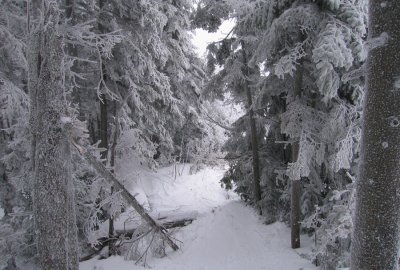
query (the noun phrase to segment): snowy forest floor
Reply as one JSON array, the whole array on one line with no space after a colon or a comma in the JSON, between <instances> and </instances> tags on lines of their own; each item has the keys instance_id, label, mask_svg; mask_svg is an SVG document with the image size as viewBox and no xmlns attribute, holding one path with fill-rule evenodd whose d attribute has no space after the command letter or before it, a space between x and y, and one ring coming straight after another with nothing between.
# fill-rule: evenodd
<instances>
[{"instance_id":1,"label":"snowy forest floor","mask_svg":"<svg viewBox=\"0 0 400 270\"><path fill-rule=\"evenodd\" d=\"M189 226L172 230L173 236L181 241L180 249L176 252L169 251L166 258L147 258L147 264L151 269L160 270L223 270L264 269L279 270L318 269L298 254L309 252L312 241L305 236L302 240L303 248L295 251L290 248L290 229L283 223L264 225L262 220L250 206L246 206L233 192L222 189L219 182L225 170L206 168L193 175L188 174L190 165L181 165L177 169L181 174L174 177L175 167L162 168L156 173L149 171L135 175L138 181L135 189L131 189L133 194L138 194L144 204L148 202L152 209L158 209L151 212L152 217L163 211L176 211L181 212L198 211L197 219ZM96 258L80 263L80 269L87 270L101 270L116 269L123 270L144 269L140 264L136 265L134 261L124 261L124 257L116 256L101 260ZM127 217L122 217L115 222L117 228L122 226L123 219Z\"/></svg>"}]
</instances>

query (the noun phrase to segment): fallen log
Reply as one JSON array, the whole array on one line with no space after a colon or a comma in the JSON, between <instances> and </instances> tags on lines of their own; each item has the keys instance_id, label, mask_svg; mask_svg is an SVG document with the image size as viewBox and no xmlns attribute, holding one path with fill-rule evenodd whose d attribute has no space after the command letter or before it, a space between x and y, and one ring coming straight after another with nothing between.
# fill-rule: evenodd
<instances>
[{"instance_id":1,"label":"fallen log","mask_svg":"<svg viewBox=\"0 0 400 270\"><path fill-rule=\"evenodd\" d=\"M155 231L160 233L164 241L175 251L179 249L179 248L171 239L167 233L167 230L158 224L146 211L138 202L118 180L111 172L107 170L105 166L100 162L84 147L80 145L74 141L71 142L77 150L94 169L106 180L113 184L116 192L120 192L121 194L127 201L137 212L146 222L149 226L155 229Z\"/></svg>"},{"instance_id":2,"label":"fallen log","mask_svg":"<svg viewBox=\"0 0 400 270\"><path fill-rule=\"evenodd\" d=\"M166 229L169 229L179 227L183 227L188 225L192 223L197 217L197 212L190 212L186 213L181 213L176 215L166 216L162 216L158 218L157 219L157 220L160 224L160 226ZM137 228L130 228L126 229L116 229L114 235L117 239L118 238L122 235L126 237L130 238L136 229Z\"/></svg>"},{"instance_id":3,"label":"fallen log","mask_svg":"<svg viewBox=\"0 0 400 270\"><path fill-rule=\"evenodd\" d=\"M169 212L159 213L158 216L157 220L161 222L163 227L167 229L177 227L182 227L187 225L191 223L196 219L198 215L198 211L192 211L190 212Z\"/></svg>"},{"instance_id":4,"label":"fallen log","mask_svg":"<svg viewBox=\"0 0 400 270\"><path fill-rule=\"evenodd\" d=\"M166 229L170 229L178 227L183 227L188 225L192 223L194 221L191 219L186 219L188 220L183 220L171 221L164 223L163 223L160 225ZM134 233L136 229L128 229L126 230L117 230L114 232L114 236L115 238L119 238L122 236L126 237L127 238L132 238L132 236Z\"/></svg>"}]
</instances>

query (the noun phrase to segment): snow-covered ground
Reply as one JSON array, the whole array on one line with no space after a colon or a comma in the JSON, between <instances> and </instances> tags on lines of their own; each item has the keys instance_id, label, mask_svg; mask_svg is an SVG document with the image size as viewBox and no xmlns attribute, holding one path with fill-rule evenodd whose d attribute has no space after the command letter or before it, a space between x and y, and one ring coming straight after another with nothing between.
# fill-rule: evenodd
<instances>
[{"instance_id":1,"label":"snow-covered ground","mask_svg":"<svg viewBox=\"0 0 400 270\"><path fill-rule=\"evenodd\" d=\"M198 211L198 217L193 223L174 232L174 237L182 241L179 251L175 252L170 251L166 258L148 258L147 263L154 270L225 270L262 269L281 270L318 269L300 256L299 252L306 252L307 248L295 251L290 248L290 230L282 222L266 226L252 208L245 205L236 195L221 188L219 182L224 172L224 169L216 169L206 168L194 175L189 175L189 165L181 165L177 169L183 173L175 178L174 167L163 168L156 173L148 171L139 175L138 187L131 190L134 195L138 193L142 200L148 200L153 216L157 216L157 212L171 211L188 212ZM80 269L87 270L104 270L111 269L126 270L143 269L143 266L135 265L135 261L124 261L123 257L115 256L104 260L94 259L81 263ZM310 239L303 239L303 243L310 244ZM117 226L121 226L122 220L118 220Z\"/></svg>"}]
</instances>

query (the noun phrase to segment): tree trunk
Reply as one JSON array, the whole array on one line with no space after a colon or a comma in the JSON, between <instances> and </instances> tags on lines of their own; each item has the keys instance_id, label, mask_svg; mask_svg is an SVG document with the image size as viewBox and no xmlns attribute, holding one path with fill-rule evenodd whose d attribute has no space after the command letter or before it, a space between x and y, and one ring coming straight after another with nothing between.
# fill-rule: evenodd
<instances>
[{"instance_id":1,"label":"tree trunk","mask_svg":"<svg viewBox=\"0 0 400 270\"><path fill-rule=\"evenodd\" d=\"M27 56L28 68L28 85L30 101L30 112L29 123L31 134L31 157L30 155L32 170L34 170L35 166L36 138L37 126L35 126L37 102L36 99L38 84L38 80L40 72L41 62L42 62L40 53L41 39L42 32L39 30L34 29L39 20L40 12L44 10L43 4L44 6L43 0L32 0L31 2L27 1L28 5L28 29L29 33L28 44Z\"/></svg>"},{"instance_id":2,"label":"tree trunk","mask_svg":"<svg viewBox=\"0 0 400 270\"><path fill-rule=\"evenodd\" d=\"M107 157L108 151L108 106L107 97L105 94L101 94L100 97L100 111L99 132L99 136L101 141L99 145L101 148L105 148L106 150L101 153L101 157L104 159L108 158ZM107 77L104 71L105 69L104 60L106 59L102 59L102 64L101 69L103 70L102 75L103 73L103 78L101 78L105 83L107 79ZM105 0L99 0L99 17L101 17L101 13L104 5L105 4ZM105 31L104 27L101 23L99 20L98 23L99 33L105 33Z\"/></svg>"},{"instance_id":3,"label":"tree trunk","mask_svg":"<svg viewBox=\"0 0 400 270\"><path fill-rule=\"evenodd\" d=\"M40 9L44 15L45 20L32 35L40 38L40 43L32 47L32 55L39 55L28 60L37 62L30 63L30 67L35 66L36 77L30 78L31 105L31 120L33 137L35 141L32 151L34 168L33 187L33 212L37 247L41 269L67 269L71 270L78 269L78 255L77 234L75 210L75 196L71 173L71 157L69 141L69 136L71 125L66 117L68 115L63 82L63 41L57 30L59 23L59 10L56 2L49 2L46 7Z\"/></svg>"},{"instance_id":4,"label":"tree trunk","mask_svg":"<svg viewBox=\"0 0 400 270\"><path fill-rule=\"evenodd\" d=\"M106 149L101 153L101 157L102 159L106 159L108 154L108 113L107 111L108 109L106 96L102 93L101 96L102 101L100 101L100 111L99 132L99 137L101 141L99 145L99 147Z\"/></svg>"},{"instance_id":5,"label":"tree trunk","mask_svg":"<svg viewBox=\"0 0 400 270\"><path fill-rule=\"evenodd\" d=\"M243 83L244 90L246 94L247 98L249 113L251 139L251 143L253 162L253 185L254 201L257 205L261 199L260 176L260 171L258 147L258 142L256 124L254 116L254 112L251 89L249 85L250 83L248 79L249 75L249 70L247 64L247 58L245 50L245 45L243 41L241 42L242 48L242 53L244 69L243 72L245 79ZM261 215L261 208L258 204L258 206Z\"/></svg>"},{"instance_id":6,"label":"tree trunk","mask_svg":"<svg viewBox=\"0 0 400 270\"><path fill-rule=\"evenodd\" d=\"M300 228L301 210L300 206L301 190L301 180L291 180L291 237L291 246L293 249L300 248ZM297 142L293 144L292 143L291 152L292 150L291 157L292 162L296 162L298 155L299 149L299 145Z\"/></svg>"},{"instance_id":7,"label":"tree trunk","mask_svg":"<svg viewBox=\"0 0 400 270\"><path fill-rule=\"evenodd\" d=\"M100 115L99 136L101 141L99 145L100 147L105 149L101 154L102 159L108 159L109 146L108 139L108 105L107 96L104 94L100 94ZM109 227L108 229L109 239L112 239L114 234L114 224L113 219L111 213L109 213ZM102 59L102 65L101 67L103 76L102 80L106 83L107 79L105 72L105 67L104 63L105 59ZM113 247L114 241L108 241L109 252L109 256L113 255ZM100 12L99 17L101 17L101 13L104 6L105 2L104 0L99 0L99 4ZM111 153L111 160L109 160L111 167L115 166L115 158L114 153ZM99 20L98 22L98 26L100 33L105 33L104 27ZM110 197L113 193L114 189L112 185L110 191ZM116 117L115 110L114 111L114 117ZM107 160L105 162L107 165Z\"/></svg>"},{"instance_id":8,"label":"tree trunk","mask_svg":"<svg viewBox=\"0 0 400 270\"><path fill-rule=\"evenodd\" d=\"M356 189L356 205L351 257L351 269L398 269L398 262L400 202L400 170L399 166L400 150L400 103L399 88L395 86L396 80L398 85L400 74L400 1L369 1L369 39L377 38L383 34L387 34L389 38L386 45L374 49L369 53L367 63L367 89L364 104L364 113L361 148L361 160L359 168L359 174Z\"/></svg>"},{"instance_id":9,"label":"tree trunk","mask_svg":"<svg viewBox=\"0 0 400 270\"><path fill-rule=\"evenodd\" d=\"M12 213L16 192L14 187L9 181L9 179L7 175L6 166L2 163L0 163L0 184L1 190L0 195L2 195L0 198L0 206L3 208L4 212L4 216L7 216Z\"/></svg>"},{"instance_id":10,"label":"tree trunk","mask_svg":"<svg viewBox=\"0 0 400 270\"><path fill-rule=\"evenodd\" d=\"M301 179L291 179L291 185L292 183L291 192L291 248L295 249L300 247L300 229L301 209L300 205L301 193ZM300 98L302 89L303 81L303 64L301 59L299 65L296 70L294 96ZM291 161L292 163L296 162L298 158L299 148L299 142L293 142L291 148Z\"/></svg>"},{"instance_id":11,"label":"tree trunk","mask_svg":"<svg viewBox=\"0 0 400 270\"><path fill-rule=\"evenodd\" d=\"M113 104L114 126L114 128L112 136L112 143L110 149L110 162L111 172L114 173L114 169L116 156L116 149L118 137L119 128L118 115L117 116L118 108L117 100L116 102L114 99ZM113 219L110 214L109 225L109 239L114 239L114 224ZM109 252L109 256L115 255L114 254L114 245L115 241L113 240L109 240L108 242ZM111 186L111 195L113 194L114 190L113 186Z\"/></svg>"}]
</instances>

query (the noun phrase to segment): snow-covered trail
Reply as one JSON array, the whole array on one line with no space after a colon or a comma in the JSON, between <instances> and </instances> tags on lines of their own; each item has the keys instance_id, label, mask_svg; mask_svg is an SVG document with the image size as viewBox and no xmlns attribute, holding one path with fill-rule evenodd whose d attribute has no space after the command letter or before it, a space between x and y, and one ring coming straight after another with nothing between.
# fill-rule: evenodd
<instances>
[{"instance_id":1,"label":"snow-covered trail","mask_svg":"<svg viewBox=\"0 0 400 270\"><path fill-rule=\"evenodd\" d=\"M309 261L303 259L289 247L290 241L290 232L286 226L281 223L277 223L267 226L263 225L253 209L245 206L242 202L234 200L215 209L210 213L205 215L190 226L181 231L181 238L185 244L182 249L182 254L174 254L170 261L161 269L177 269L216 270L227 269L232 270L255 269L293 270L302 269L315 269Z\"/></svg>"},{"instance_id":2,"label":"snow-covered trail","mask_svg":"<svg viewBox=\"0 0 400 270\"><path fill-rule=\"evenodd\" d=\"M318 269L308 261L302 258L290 248L290 230L282 222L266 226L252 208L247 206L242 202L235 195L220 188L218 180L222 177L223 170L206 169L195 175L190 175L185 172L178 178L168 176L169 169L165 169L158 172L158 182L162 184L157 188L153 176L145 176L142 180L146 179L147 185L151 184L153 192L147 193L150 202L154 207L163 210L177 208L191 211L196 210L200 213L198 218L190 225L175 231L174 236L182 242L181 249L176 252L170 252L167 257L162 259L152 258L147 261L151 268L157 270L241 270L246 269L251 270L262 269L281 270ZM122 257L115 256L104 260L92 260L81 263L80 269L87 270L100 270L115 269L126 270L143 269L141 265L136 265L131 261L124 261Z\"/></svg>"}]
</instances>

